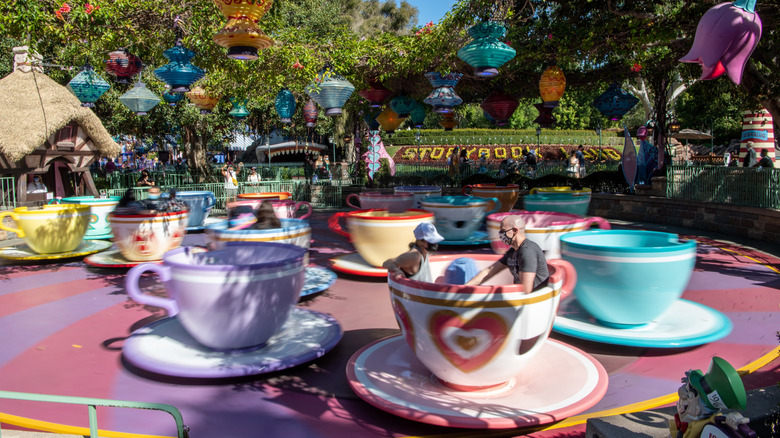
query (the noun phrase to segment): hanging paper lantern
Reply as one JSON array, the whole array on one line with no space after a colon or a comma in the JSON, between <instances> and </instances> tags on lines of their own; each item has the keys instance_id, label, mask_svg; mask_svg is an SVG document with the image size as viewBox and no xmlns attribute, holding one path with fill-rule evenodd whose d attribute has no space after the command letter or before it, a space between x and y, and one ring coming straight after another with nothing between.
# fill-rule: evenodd
<instances>
[{"instance_id":1,"label":"hanging paper lantern","mask_svg":"<svg viewBox=\"0 0 780 438\"><path fill-rule=\"evenodd\" d=\"M147 88L143 82L137 82L134 87L123 95L119 97L120 102L121 102L137 115L141 116L146 114L160 102L160 98Z\"/></svg>"},{"instance_id":2,"label":"hanging paper lantern","mask_svg":"<svg viewBox=\"0 0 780 438\"><path fill-rule=\"evenodd\" d=\"M167 102L168 102L170 106L175 106L177 102L181 101L185 97L183 93L174 93L172 94L166 91L163 95L163 99Z\"/></svg>"},{"instance_id":3,"label":"hanging paper lantern","mask_svg":"<svg viewBox=\"0 0 780 438\"><path fill-rule=\"evenodd\" d=\"M236 119L242 119L246 117L251 113L245 108L245 106L248 100L246 99L230 98L231 104L232 102L233 107L229 113L229 114Z\"/></svg>"},{"instance_id":4,"label":"hanging paper lantern","mask_svg":"<svg viewBox=\"0 0 780 438\"><path fill-rule=\"evenodd\" d=\"M387 134L392 134L405 119L399 116L396 112L389 108L387 108L379 114L376 118L376 120L382 128Z\"/></svg>"},{"instance_id":5,"label":"hanging paper lantern","mask_svg":"<svg viewBox=\"0 0 780 438\"><path fill-rule=\"evenodd\" d=\"M368 126L369 130L379 130L380 126L376 119L380 115L380 110L374 109L366 112L364 116L364 120Z\"/></svg>"},{"instance_id":6,"label":"hanging paper lantern","mask_svg":"<svg viewBox=\"0 0 780 438\"><path fill-rule=\"evenodd\" d=\"M214 96L207 93L206 90L199 86L186 93L191 102L199 109L201 114L210 114L219 101L220 96Z\"/></svg>"},{"instance_id":7,"label":"hanging paper lantern","mask_svg":"<svg viewBox=\"0 0 780 438\"><path fill-rule=\"evenodd\" d=\"M457 51L457 56L465 62L475 68L475 75L485 77L492 77L498 75L498 69L507 62L515 57L517 51L500 40L506 35L506 28L497 22L486 21L471 27L468 31L469 35L473 38L473 41Z\"/></svg>"},{"instance_id":8,"label":"hanging paper lantern","mask_svg":"<svg viewBox=\"0 0 780 438\"><path fill-rule=\"evenodd\" d=\"M545 105L549 107L556 107L565 90L566 80L563 72L558 66L551 66L546 69L541 78L539 84L540 93Z\"/></svg>"},{"instance_id":9,"label":"hanging paper lantern","mask_svg":"<svg viewBox=\"0 0 780 438\"><path fill-rule=\"evenodd\" d=\"M455 112L443 114L443 118L438 124L443 127L445 131L451 131L460 124L455 118Z\"/></svg>"},{"instance_id":10,"label":"hanging paper lantern","mask_svg":"<svg viewBox=\"0 0 780 438\"><path fill-rule=\"evenodd\" d=\"M81 106L86 107L95 107L94 102L110 88L110 84L95 73L91 66L87 63L79 74L78 74L68 83L67 88L82 102Z\"/></svg>"},{"instance_id":11,"label":"hanging paper lantern","mask_svg":"<svg viewBox=\"0 0 780 438\"><path fill-rule=\"evenodd\" d=\"M494 125L496 124L496 119L492 116L486 111L483 110L483 115L487 121Z\"/></svg>"},{"instance_id":12,"label":"hanging paper lantern","mask_svg":"<svg viewBox=\"0 0 780 438\"><path fill-rule=\"evenodd\" d=\"M540 128L544 128L548 129L552 127L556 120L552 113L553 107L546 106L544 103L534 104L534 105L539 112L539 116L532 122L538 124Z\"/></svg>"},{"instance_id":13,"label":"hanging paper lantern","mask_svg":"<svg viewBox=\"0 0 780 438\"><path fill-rule=\"evenodd\" d=\"M381 107L383 103L392 93L391 91L379 83L373 81L369 81L370 89L360 91L358 94L369 102L369 107Z\"/></svg>"},{"instance_id":14,"label":"hanging paper lantern","mask_svg":"<svg viewBox=\"0 0 780 438\"><path fill-rule=\"evenodd\" d=\"M499 90L494 90L485 100L481 105L482 109L488 114L494 118L497 126L503 126L509 123L509 120L519 105L519 102L511 96L504 92Z\"/></svg>"},{"instance_id":15,"label":"hanging paper lantern","mask_svg":"<svg viewBox=\"0 0 780 438\"><path fill-rule=\"evenodd\" d=\"M139 73L143 68L144 66L139 57L130 53L125 49L120 49L109 53L109 59L106 63L106 71L116 77L116 82L122 84L130 84L132 77Z\"/></svg>"},{"instance_id":16,"label":"hanging paper lantern","mask_svg":"<svg viewBox=\"0 0 780 438\"><path fill-rule=\"evenodd\" d=\"M154 70L154 74L169 86L172 92L187 92L192 84L205 76L205 74L203 70L191 64L190 61L196 55L192 51L182 46L181 40L177 40L174 47L165 51L163 54L169 61L169 63Z\"/></svg>"},{"instance_id":17,"label":"hanging paper lantern","mask_svg":"<svg viewBox=\"0 0 780 438\"><path fill-rule=\"evenodd\" d=\"M415 102L415 104L411 111L410 116L413 123L415 127L420 128L424 125L424 122L427 114L426 113L425 106L419 102Z\"/></svg>"},{"instance_id":18,"label":"hanging paper lantern","mask_svg":"<svg viewBox=\"0 0 780 438\"><path fill-rule=\"evenodd\" d=\"M296 106L295 97L288 89L284 88L277 95L275 99L275 108L283 123L288 124L292 122L291 118L295 112Z\"/></svg>"},{"instance_id":19,"label":"hanging paper lantern","mask_svg":"<svg viewBox=\"0 0 780 438\"><path fill-rule=\"evenodd\" d=\"M317 76L314 81L307 86L305 90L308 95L316 102L325 109L325 116L336 116L342 114L342 107L354 91L354 86L344 78L333 71L330 67L325 67Z\"/></svg>"},{"instance_id":20,"label":"hanging paper lantern","mask_svg":"<svg viewBox=\"0 0 780 438\"><path fill-rule=\"evenodd\" d=\"M228 49L227 57L235 59L244 60L258 60L258 51L273 45L273 40L260 29L257 23L273 5L273 0L214 0L223 15L227 16L228 22L213 38L216 43Z\"/></svg>"},{"instance_id":21,"label":"hanging paper lantern","mask_svg":"<svg viewBox=\"0 0 780 438\"><path fill-rule=\"evenodd\" d=\"M711 8L703 15L698 24L692 48L680 61L690 63L699 63L702 67L702 74L700 79L707 80L716 78L726 73L733 82L740 85L745 65L758 44L762 34L762 22L755 10L756 0L738 0L731 3L721 3Z\"/></svg>"},{"instance_id":22,"label":"hanging paper lantern","mask_svg":"<svg viewBox=\"0 0 780 438\"><path fill-rule=\"evenodd\" d=\"M416 102L411 98L407 96L403 95L391 99L390 103L390 107L393 111L397 113L399 117L403 118L407 118L411 112Z\"/></svg>"},{"instance_id":23,"label":"hanging paper lantern","mask_svg":"<svg viewBox=\"0 0 780 438\"><path fill-rule=\"evenodd\" d=\"M315 102L311 99L303 106L303 111L304 119L306 123L306 127L315 127L318 117L318 110Z\"/></svg>"},{"instance_id":24,"label":"hanging paper lantern","mask_svg":"<svg viewBox=\"0 0 780 438\"><path fill-rule=\"evenodd\" d=\"M426 77L435 89L424 99L424 103L428 104L434 107L434 112L446 114L454 111L454 106L460 105L463 101L454 91L454 87L462 77L462 73L450 73L446 75L442 75L437 72L430 72L425 74Z\"/></svg>"},{"instance_id":25,"label":"hanging paper lantern","mask_svg":"<svg viewBox=\"0 0 780 438\"><path fill-rule=\"evenodd\" d=\"M594 106L603 115L611 120L615 121L619 120L640 101L639 99L627 92L621 89L617 83L613 83L606 91L594 99Z\"/></svg>"}]
</instances>

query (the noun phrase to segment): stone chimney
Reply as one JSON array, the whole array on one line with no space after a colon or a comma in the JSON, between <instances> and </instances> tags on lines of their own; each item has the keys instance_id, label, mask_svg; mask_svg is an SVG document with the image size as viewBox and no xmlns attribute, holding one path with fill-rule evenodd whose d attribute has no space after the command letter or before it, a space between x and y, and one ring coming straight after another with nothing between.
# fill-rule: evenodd
<instances>
[{"instance_id":1,"label":"stone chimney","mask_svg":"<svg viewBox=\"0 0 780 438\"><path fill-rule=\"evenodd\" d=\"M13 47L14 61L14 71L19 70L28 74L33 68L36 72L43 73L42 58L39 54L30 54L28 46Z\"/></svg>"}]
</instances>

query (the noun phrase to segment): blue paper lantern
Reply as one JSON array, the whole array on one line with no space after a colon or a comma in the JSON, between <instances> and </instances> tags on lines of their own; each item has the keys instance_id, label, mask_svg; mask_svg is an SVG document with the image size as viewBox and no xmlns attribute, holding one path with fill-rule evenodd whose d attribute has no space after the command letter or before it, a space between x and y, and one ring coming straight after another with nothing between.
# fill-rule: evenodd
<instances>
[{"instance_id":1,"label":"blue paper lantern","mask_svg":"<svg viewBox=\"0 0 780 438\"><path fill-rule=\"evenodd\" d=\"M437 72L430 72L425 75L435 89L424 99L424 103L433 106L434 112L444 114L450 113L454 111L454 106L460 105L463 101L454 91L454 87L463 75L459 73L450 73L446 75L442 75Z\"/></svg>"},{"instance_id":2,"label":"blue paper lantern","mask_svg":"<svg viewBox=\"0 0 780 438\"><path fill-rule=\"evenodd\" d=\"M88 107L95 107L94 102L110 88L110 84L95 73L91 66L88 63L79 74L78 74L68 83L67 88L82 102L81 106Z\"/></svg>"},{"instance_id":3,"label":"blue paper lantern","mask_svg":"<svg viewBox=\"0 0 780 438\"><path fill-rule=\"evenodd\" d=\"M422 128L427 114L424 105L416 101L415 104L411 111L410 115L412 122L416 128Z\"/></svg>"},{"instance_id":4,"label":"blue paper lantern","mask_svg":"<svg viewBox=\"0 0 780 438\"><path fill-rule=\"evenodd\" d=\"M205 76L205 72L201 69L191 64L190 60L194 58L195 53L183 46L180 40L176 40L175 46L165 51L163 54L169 61L169 63L154 70L154 74L162 81L169 85L171 92L179 93L188 92L191 85Z\"/></svg>"},{"instance_id":5,"label":"blue paper lantern","mask_svg":"<svg viewBox=\"0 0 780 438\"><path fill-rule=\"evenodd\" d=\"M407 96L403 95L402 96L398 96L390 100L390 108L401 118L405 118L409 116L416 102L411 98Z\"/></svg>"},{"instance_id":6,"label":"blue paper lantern","mask_svg":"<svg viewBox=\"0 0 780 438\"><path fill-rule=\"evenodd\" d=\"M295 112L296 106L295 97L287 88L280 90L275 99L275 108L282 121L280 122L288 124L292 122L291 118Z\"/></svg>"},{"instance_id":7,"label":"blue paper lantern","mask_svg":"<svg viewBox=\"0 0 780 438\"><path fill-rule=\"evenodd\" d=\"M603 94L594 99L594 105L603 115L611 120L615 121L619 120L639 102L639 99L627 92L621 89L617 83L613 83Z\"/></svg>"},{"instance_id":8,"label":"blue paper lantern","mask_svg":"<svg viewBox=\"0 0 780 438\"><path fill-rule=\"evenodd\" d=\"M497 22L486 21L471 27L468 31L469 35L473 38L473 41L462 48L457 52L457 56L462 60L475 68L475 75L485 77L492 77L498 75L498 69L507 62L515 57L516 51L511 47L500 40L506 33L506 28Z\"/></svg>"},{"instance_id":9,"label":"blue paper lantern","mask_svg":"<svg viewBox=\"0 0 780 438\"><path fill-rule=\"evenodd\" d=\"M328 66L317 75L314 81L307 86L305 90L308 95L318 104L325 109L325 115L330 116L342 115L342 107L354 91L355 87L351 83L341 76L334 72Z\"/></svg>"},{"instance_id":10,"label":"blue paper lantern","mask_svg":"<svg viewBox=\"0 0 780 438\"><path fill-rule=\"evenodd\" d=\"M119 98L121 102L137 115L145 115L160 102L160 99L141 82L137 82L133 88Z\"/></svg>"},{"instance_id":11,"label":"blue paper lantern","mask_svg":"<svg viewBox=\"0 0 780 438\"><path fill-rule=\"evenodd\" d=\"M167 102L168 102L170 106L175 106L177 102L181 101L186 96L182 93L173 93L173 94L166 91L163 95L163 99Z\"/></svg>"},{"instance_id":12,"label":"blue paper lantern","mask_svg":"<svg viewBox=\"0 0 780 438\"><path fill-rule=\"evenodd\" d=\"M364 116L364 120L368 126L370 131L378 131L380 127L379 123L376 119L380 113L380 109L372 109L368 111Z\"/></svg>"}]
</instances>

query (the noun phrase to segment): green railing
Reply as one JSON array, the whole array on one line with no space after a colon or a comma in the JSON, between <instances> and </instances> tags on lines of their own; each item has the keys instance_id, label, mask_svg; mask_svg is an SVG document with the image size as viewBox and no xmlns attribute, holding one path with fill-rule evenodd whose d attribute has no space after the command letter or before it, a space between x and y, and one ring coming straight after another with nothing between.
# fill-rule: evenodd
<instances>
[{"instance_id":1,"label":"green railing","mask_svg":"<svg viewBox=\"0 0 780 438\"><path fill-rule=\"evenodd\" d=\"M188 173L181 172L150 171L150 178L156 185L164 187L175 186L194 183L191 177ZM116 171L106 175L109 187L113 189L127 188L135 186L140 176L140 172L122 172Z\"/></svg>"},{"instance_id":2,"label":"green railing","mask_svg":"<svg viewBox=\"0 0 780 438\"><path fill-rule=\"evenodd\" d=\"M667 171L667 197L717 203L725 203L766 208L780 208L780 169L768 169L714 166L668 166Z\"/></svg>"},{"instance_id":3,"label":"green railing","mask_svg":"<svg viewBox=\"0 0 780 438\"><path fill-rule=\"evenodd\" d=\"M12 209L16 207L16 200L15 179L12 177L0 177L0 210L8 210Z\"/></svg>"},{"instance_id":4,"label":"green railing","mask_svg":"<svg viewBox=\"0 0 780 438\"><path fill-rule=\"evenodd\" d=\"M39 394L5 391L0 391L0 398L4 399L65 404L85 405L88 410L90 438L98 438L97 411L97 406L104 407L129 408L133 409L156 410L166 412L172 416L176 424L177 434L177 438L184 438L188 437L189 428L183 424L182 416L180 412L176 407L167 404L121 401L105 399ZM74 429L81 429L70 426L63 426L64 430L54 431L61 433L72 433Z\"/></svg>"}]
</instances>

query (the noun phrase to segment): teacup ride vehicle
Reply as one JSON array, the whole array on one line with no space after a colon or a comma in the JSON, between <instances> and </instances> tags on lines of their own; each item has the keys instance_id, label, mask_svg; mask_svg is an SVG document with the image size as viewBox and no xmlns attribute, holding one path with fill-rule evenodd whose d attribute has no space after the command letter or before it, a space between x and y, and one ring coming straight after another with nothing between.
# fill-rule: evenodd
<instances>
[{"instance_id":1,"label":"teacup ride vehicle","mask_svg":"<svg viewBox=\"0 0 780 438\"><path fill-rule=\"evenodd\" d=\"M67 204L77 204L88 205L90 208L90 218L88 228L83 239L91 240L104 239L109 239L113 237L108 217L109 214L113 212L121 199L119 196L112 196L103 198L90 196L76 196L72 197L68 197L53 200L53 202Z\"/></svg>"},{"instance_id":2,"label":"teacup ride vehicle","mask_svg":"<svg viewBox=\"0 0 780 438\"><path fill-rule=\"evenodd\" d=\"M312 232L309 221L299 218L279 218L281 228L260 229L231 227L229 220L223 220L218 223L210 225L205 228L205 234L208 241L208 247L212 249L224 249L227 245L236 244L259 244L271 242L291 244L308 250L311 244ZM335 283L337 277L335 273L323 267L309 266L307 257L307 265L305 269L305 282L300 295L304 297L326 290ZM239 205L246 203L248 201L237 201ZM263 201L250 201L258 204ZM264 201L274 203L279 201ZM286 207L284 211L291 212Z\"/></svg>"},{"instance_id":3,"label":"teacup ride vehicle","mask_svg":"<svg viewBox=\"0 0 780 438\"><path fill-rule=\"evenodd\" d=\"M487 218L487 231L493 251L497 254L504 254L510 247L500 241L499 234L501 222L506 216L517 215L524 219L526 225L525 234L528 239L538 244L543 251L547 259L560 258L560 237L571 232L587 230L596 224L600 229L607 230L611 229L611 224L601 217L584 217L565 213L532 211L514 210L508 212L491 214Z\"/></svg>"},{"instance_id":4,"label":"teacup ride vehicle","mask_svg":"<svg viewBox=\"0 0 780 438\"><path fill-rule=\"evenodd\" d=\"M692 274L696 259L696 242L692 240L680 240L677 234L639 230L590 230L569 233L560 237L562 259L571 263L577 271L578 280L572 295L563 299L553 329L565 335L602 343L640 347L677 348L701 345L723 338L732 331L732 323L723 313L702 304L680 299Z\"/></svg>"},{"instance_id":5,"label":"teacup ride vehicle","mask_svg":"<svg viewBox=\"0 0 780 438\"><path fill-rule=\"evenodd\" d=\"M214 218L210 218L209 216L213 208L216 204L216 198L213 192L209 191L177 191L174 198L187 204L189 211L187 227L187 231L196 231L203 230L206 226L220 221L220 219ZM161 197L164 199L169 199L170 195L164 192Z\"/></svg>"},{"instance_id":6,"label":"teacup ride vehicle","mask_svg":"<svg viewBox=\"0 0 780 438\"><path fill-rule=\"evenodd\" d=\"M485 217L500 210L502 203L496 198L484 198L473 196L443 196L425 198L421 203L422 209L434 213L437 231L446 239L439 245L483 245L489 243L487 233L481 230Z\"/></svg>"},{"instance_id":7,"label":"teacup ride vehicle","mask_svg":"<svg viewBox=\"0 0 780 438\"><path fill-rule=\"evenodd\" d=\"M91 218L90 205L74 204L61 204L57 205L45 205L38 209L26 207L18 207L10 211L0 212L0 229L16 234L24 243L16 245L0 248L0 258L19 261L46 260L52 260L85 256L106 250L111 246L110 242L84 239ZM2 220L8 216L16 222L16 228L4 225Z\"/></svg>"},{"instance_id":8,"label":"teacup ride vehicle","mask_svg":"<svg viewBox=\"0 0 780 438\"><path fill-rule=\"evenodd\" d=\"M416 204L415 204L414 208L421 208L420 204L423 199L430 196L442 196L442 188L439 186L394 186L394 193L411 193L414 195Z\"/></svg>"},{"instance_id":9,"label":"teacup ride vehicle","mask_svg":"<svg viewBox=\"0 0 780 438\"><path fill-rule=\"evenodd\" d=\"M491 199L494 198L499 200L501 205L497 212L506 212L511 210L518 200L520 192L519 185L515 184L508 184L505 186L500 186L493 183L465 185L462 190L463 195L479 197Z\"/></svg>"},{"instance_id":10,"label":"teacup ride vehicle","mask_svg":"<svg viewBox=\"0 0 780 438\"><path fill-rule=\"evenodd\" d=\"M523 201L524 209L528 211L543 211L567 213L582 216L586 216L588 211L591 197L591 191L588 187L581 190L573 190L568 187L545 187L541 188L532 188L529 194L523 197Z\"/></svg>"},{"instance_id":11,"label":"teacup ride vehicle","mask_svg":"<svg viewBox=\"0 0 780 438\"><path fill-rule=\"evenodd\" d=\"M550 277L547 285L529 293L520 285L514 285L510 270L504 270L479 287L445 283L448 266L465 256L474 261L475 272L494 264L501 256L489 254L456 254L430 256L431 273L436 280L430 283L411 280L398 273L390 274L388 280L391 302L402 334L378 340L364 347L353 355L347 367L348 381L357 395L374 406L401 417L437 425L466 428L513 428L539 425L560 420L586 410L597 403L607 391L608 378L604 367L587 353L561 342L548 339L561 297L571 292L577 280L575 271L569 263L562 260L548 261Z\"/></svg>"},{"instance_id":12,"label":"teacup ride vehicle","mask_svg":"<svg viewBox=\"0 0 780 438\"><path fill-rule=\"evenodd\" d=\"M401 192L400 193L386 194L378 192L364 192L359 194L355 193L351 194L345 199L348 206L356 210L365 209L382 209L387 210L392 213L399 213L417 207L417 201L414 194ZM359 205L354 204L353 201L357 201Z\"/></svg>"},{"instance_id":13,"label":"teacup ride vehicle","mask_svg":"<svg viewBox=\"0 0 780 438\"><path fill-rule=\"evenodd\" d=\"M254 210L263 202L270 202L273 208L274 213L278 219L284 219L290 218L305 219L312 214L312 208L310 203L306 201L295 201L289 198L282 200L264 200L260 199L252 200L243 200L227 203L228 211L243 206L247 206ZM301 209L305 209L306 212L297 217Z\"/></svg>"},{"instance_id":14,"label":"teacup ride vehicle","mask_svg":"<svg viewBox=\"0 0 780 438\"><path fill-rule=\"evenodd\" d=\"M236 195L236 199L240 201L243 200L281 200L292 199L293 197L292 193L288 192L254 192L252 193L244 193Z\"/></svg>"},{"instance_id":15,"label":"teacup ride vehicle","mask_svg":"<svg viewBox=\"0 0 780 438\"><path fill-rule=\"evenodd\" d=\"M387 270L381 266L388 259L393 258L409 250L409 244L415 241L414 230L422 222L434 223L434 214L423 210L411 209L398 213L392 213L387 210L377 209L369 209L346 212L340 212L333 215L329 218L328 225L333 232L348 238L358 252L337 256L331 259L333 269L340 272L358 276L383 278L387 276ZM341 225L342 220L346 223L345 227Z\"/></svg>"},{"instance_id":16,"label":"teacup ride vehicle","mask_svg":"<svg viewBox=\"0 0 780 438\"><path fill-rule=\"evenodd\" d=\"M164 254L168 251L179 247L187 231L189 210L185 208L177 211L140 210L133 212L117 211L110 213L108 218L114 236L113 241L117 248L87 257L84 262L94 267L105 268L129 268L144 263L160 263Z\"/></svg>"},{"instance_id":17,"label":"teacup ride vehicle","mask_svg":"<svg viewBox=\"0 0 780 438\"><path fill-rule=\"evenodd\" d=\"M203 251L193 247L181 247L164 254L162 264L145 264L134 267L128 272L125 283L128 294L137 303L164 308L169 316L136 330L124 343L123 356L131 365L156 374L186 378L225 378L261 374L288 368L316 359L335 347L342 335L341 325L329 315L311 310L296 307L305 281L305 267L308 262L307 250L294 245L269 242L254 243L229 243L219 250ZM165 285L169 297L161 297L144 293L139 286L140 276L146 272L156 273Z\"/></svg>"}]
</instances>

